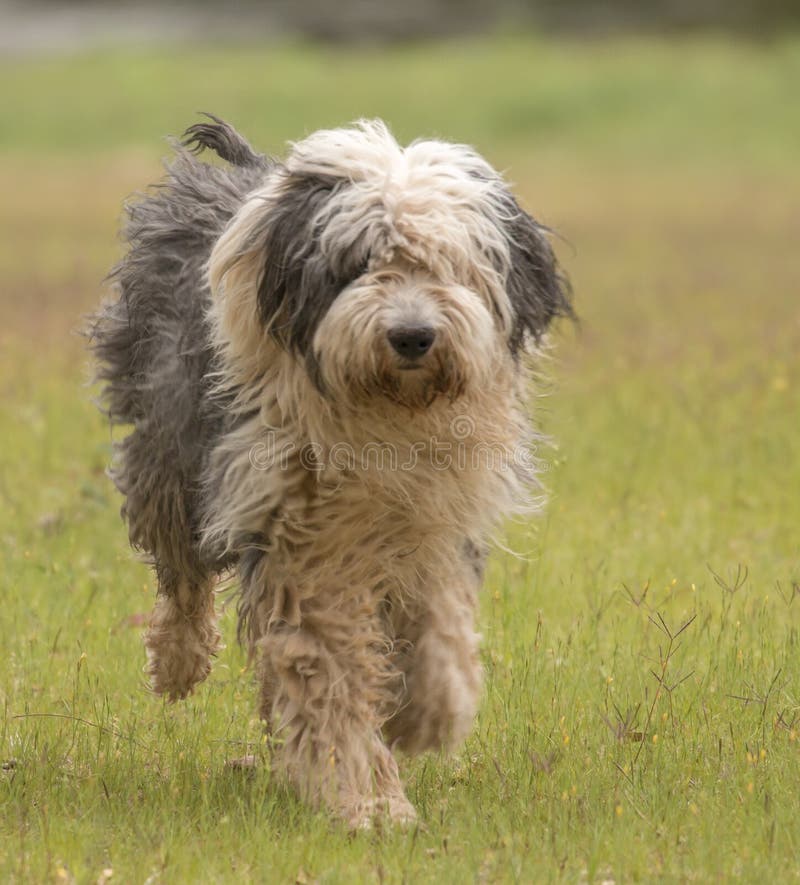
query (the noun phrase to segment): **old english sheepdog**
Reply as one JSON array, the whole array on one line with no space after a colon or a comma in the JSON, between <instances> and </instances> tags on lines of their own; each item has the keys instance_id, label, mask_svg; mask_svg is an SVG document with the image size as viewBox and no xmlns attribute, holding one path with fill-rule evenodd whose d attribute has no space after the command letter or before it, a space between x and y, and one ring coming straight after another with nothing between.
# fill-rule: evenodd
<instances>
[{"instance_id":1,"label":"old english sheepdog","mask_svg":"<svg viewBox=\"0 0 800 885\"><path fill-rule=\"evenodd\" d=\"M379 120L313 134L292 146L285 161L258 155L232 127L212 116L188 129L160 185L127 206L127 253L112 274L114 296L93 319L91 337L109 420L134 428L116 447L111 474L122 495L131 543L154 565L159 589L145 641L152 689L170 700L184 698L208 675L220 640L214 608L219 577L232 573L240 584L239 633L258 662L261 715L273 733L273 767L316 807L327 808L356 828L380 816L413 821L393 752L453 747L469 733L482 685L474 616L487 545L502 516L526 506L537 479L528 409L532 367L551 319L571 312L569 294L543 227L521 209L502 177L470 147L425 139L402 148ZM214 150L227 165L200 162L202 149Z\"/></svg>"}]
</instances>

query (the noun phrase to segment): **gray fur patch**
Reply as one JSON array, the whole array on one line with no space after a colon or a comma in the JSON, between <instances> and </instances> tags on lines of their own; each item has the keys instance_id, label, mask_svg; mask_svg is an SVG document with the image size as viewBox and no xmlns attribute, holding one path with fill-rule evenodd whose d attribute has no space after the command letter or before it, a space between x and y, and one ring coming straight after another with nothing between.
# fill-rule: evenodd
<instances>
[{"instance_id":1,"label":"gray fur patch","mask_svg":"<svg viewBox=\"0 0 800 885\"><path fill-rule=\"evenodd\" d=\"M567 279L560 269L553 250L548 240L548 230L520 208L515 199L509 195L509 219L506 223L506 234L510 250L511 266L507 281L507 290L515 315L508 348L516 354L529 336L537 343L552 321L559 316L575 318L571 302L571 290Z\"/></svg>"},{"instance_id":2,"label":"gray fur patch","mask_svg":"<svg viewBox=\"0 0 800 885\"><path fill-rule=\"evenodd\" d=\"M126 500L123 508L132 545L151 556L167 586L174 572L196 581L222 564L202 561L196 544L203 511L203 477L208 456L228 420L226 407L211 394L211 377L215 368L205 313L209 297L203 269L213 245L244 200L269 172L269 162L253 153L229 126L204 124L188 132L197 147L208 146L240 165L225 169L202 162L180 147L159 186L128 204L124 233L130 249L110 275L115 296L91 319L88 336L98 364L96 376L103 384L101 401L112 424L130 424L135 429L116 446L111 476Z\"/></svg>"},{"instance_id":3,"label":"gray fur patch","mask_svg":"<svg viewBox=\"0 0 800 885\"><path fill-rule=\"evenodd\" d=\"M348 183L332 176L312 175L294 175L289 177L280 198L264 216L266 261L258 292L258 301L261 318L279 342L305 356L310 354L312 341L317 328L333 302L345 287L356 279L366 270L368 255L363 245L358 244L336 256L336 263L320 252L319 245L320 231L315 225L315 217L323 205Z\"/></svg>"},{"instance_id":4,"label":"gray fur patch","mask_svg":"<svg viewBox=\"0 0 800 885\"><path fill-rule=\"evenodd\" d=\"M471 539L467 538L464 540L463 551L464 559L471 569L478 582L482 582L484 574L486 561L488 557L488 546L484 543L477 543Z\"/></svg>"}]
</instances>

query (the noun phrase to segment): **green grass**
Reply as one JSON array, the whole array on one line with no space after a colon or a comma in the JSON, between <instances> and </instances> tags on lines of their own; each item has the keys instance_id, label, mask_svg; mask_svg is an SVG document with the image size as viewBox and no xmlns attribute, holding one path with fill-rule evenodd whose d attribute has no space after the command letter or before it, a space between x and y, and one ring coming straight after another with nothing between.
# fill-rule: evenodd
<instances>
[{"instance_id":1,"label":"green grass","mask_svg":"<svg viewBox=\"0 0 800 885\"><path fill-rule=\"evenodd\" d=\"M0 338L0 636L0 881L95 881L111 868L116 882L353 882L793 880L800 878L800 541L800 391L797 235L799 117L791 112L800 66L800 41L753 47L719 41L552 43L516 39L375 51L324 51L307 47L93 55L0 64L4 111L0 125L0 299L4 320ZM429 131L472 142L514 178L527 206L558 228L567 241L559 250L575 284L581 327L558 336L552 395L540 402L540 421L557 442L546 479L552 498L542 519L508 529L508 541L525 559L497 551L491 563L481 609L487 688L476 730L458 755L403 762L403 775L424 823L417 831L351 837L324 816L310 813L271 782L249 670L233 638L232 611L224 619L229 646L199 694L184 705L165 707L144 689L141 624L152 602L152 579L128 552L116 495L103 475L111 436L89 401L81 343L69 332L99 295L102 276L116 251L115 226L121 198L157 175L158 136L181 129L201 107L229 116L263 147L360 115L383 114L406 136ZM224 761L249 751L265 756L254 778L229 770ZM692 619L662 670L669 642L660 618L672 633Z\"/></svg>"}]
</instances>

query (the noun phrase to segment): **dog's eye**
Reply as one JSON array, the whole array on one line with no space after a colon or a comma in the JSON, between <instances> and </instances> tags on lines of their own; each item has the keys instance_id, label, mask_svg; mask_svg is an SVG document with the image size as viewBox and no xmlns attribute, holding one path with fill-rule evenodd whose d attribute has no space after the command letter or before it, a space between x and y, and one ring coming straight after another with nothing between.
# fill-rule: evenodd
<instances>
[{"instance_id":1,"label":"dog's eye","mask_svg":"<svg viewBox=\"0 0 800 885\"><path fill-rule=\"evenodd\" d=\"M366 274L369 268L370 258L370 254L368 251L356 265L353 277L353 281L354 281Z\"/></svg>"},{"instance_id":2,"label":"dog's eye","mask_svg":"<svg viewBox=\"0 0 800 885\"><path fill-rule=\"evenodd\" d=\"M354 256L352 261L340 268L337 274L337 281L341 290L355 282L368 272L369 266L370 255L368 251L365 255L357 257Z\"/></svg>"}]
</instances>

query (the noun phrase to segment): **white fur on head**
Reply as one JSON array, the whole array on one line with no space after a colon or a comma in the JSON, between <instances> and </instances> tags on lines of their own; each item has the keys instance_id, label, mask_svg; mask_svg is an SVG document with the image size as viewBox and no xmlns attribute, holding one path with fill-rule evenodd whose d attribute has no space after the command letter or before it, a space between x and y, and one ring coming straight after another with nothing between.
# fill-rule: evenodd
<instances>
[{"instance_id":1,"label":"white fur on head","mask_svg":"<svg viewBox=\"0 0 800 885\"><path fill-rule=\"evenodd\" d=\"M441 395L452 399L483 379L520 346L527 332L537 337L553 314L563 309L554 261L539 227L521 211L498 174L469 147L428 140L401 148L383 123L362 121L352 128L321 131L294 145L284 165L272 170L263 187L254 192L217 243L209 260L209 279L215 297L211 311L216 344L231 382L252 386L275 357L269 338L303 358L312 381L328 396L353 405L378 396L413 408L428 405ZM431 326L436 338L429 354L409 371L386 338L395 324Z\"/></svg>"}]
</instances>

